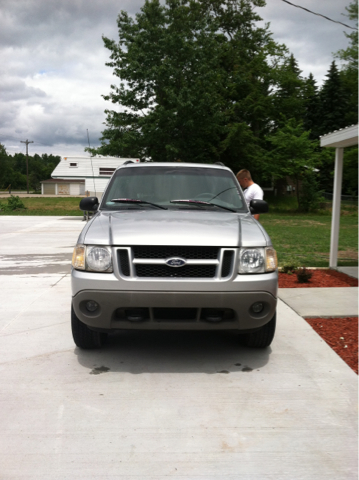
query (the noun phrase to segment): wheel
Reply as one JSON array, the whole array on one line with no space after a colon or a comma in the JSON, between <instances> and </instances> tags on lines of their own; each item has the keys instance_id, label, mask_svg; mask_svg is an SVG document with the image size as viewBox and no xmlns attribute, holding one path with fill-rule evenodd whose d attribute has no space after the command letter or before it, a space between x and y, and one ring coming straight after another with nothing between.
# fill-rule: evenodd
<instances>
[{"instance_id":1,"label":"wheel","mask_svg":"<svg viewBox=\"0 0 359 480\"><path fill-rule=\"evenodd\" d=\"M105 342L107 338L107 334L105 333L93 331L82 322L78 318L75 313L72 305L71 308L71 321L72 333L75 344L80 348L85 349L93 349L102 347Z\"/></svg>"},{"instance_id":2,"label":"wheel","mask_svg":"<svg viewBox=\"0 0 359 480\"><path fill-rule=\"evenodd\" d=\"M271 343L274 337L276 326L276 312L272 319L266 324L258 330L254 332L242 335L242 343L246 346L254 348L264 348L268 347Z\"/></svg>"}]
</instances>

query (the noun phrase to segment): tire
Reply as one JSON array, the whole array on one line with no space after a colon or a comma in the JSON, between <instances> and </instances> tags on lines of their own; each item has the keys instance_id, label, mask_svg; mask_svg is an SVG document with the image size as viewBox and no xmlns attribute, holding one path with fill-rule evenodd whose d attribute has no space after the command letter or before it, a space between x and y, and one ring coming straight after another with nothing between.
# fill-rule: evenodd
<instances>
[{"instance_id":1,"label":"tire","mask_svg":"<svg viewBox=\"0 0 359 480\"><path fill-rule=\"evenodd\" d=\"M255 348L264 348L268 347L271 343L274 337L276 326L276 312L272 319L266 324L258 330L254 332L242 335L242 344L248 347Z\"/></svg>"},{"instance_id":2,"label":"tire","mask_svg":"<svg viewBox=\"0 0 359 480\"><path fill-rule=\"evenodd\" d=\"M101 348L104 344L107 338L107 334L105 333L93 331L82 322L78 318L75 313L72 305L71 308L71 319L72 335L75 343L79 348L84 349L92 349Z\"/></svg>"}]
</instances>

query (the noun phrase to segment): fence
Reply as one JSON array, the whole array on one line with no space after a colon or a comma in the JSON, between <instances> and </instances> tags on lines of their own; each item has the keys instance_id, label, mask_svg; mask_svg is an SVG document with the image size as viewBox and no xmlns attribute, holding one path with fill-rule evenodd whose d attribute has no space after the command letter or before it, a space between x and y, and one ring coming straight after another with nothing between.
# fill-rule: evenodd
<instances>
[{"instance_id":1,"label":"fence","mask_svg":"<svg viewBox=\"0 0 359 480\"><path fill-rule=\"evenodd\" d=\"M357 205L358 203L358 196L350 195L341 195L341 202L347 204ZM333 200L333 194L331 193L324 192L323 195L323 197L327 200L332 202Z\"/></svg>"}]
</instances>

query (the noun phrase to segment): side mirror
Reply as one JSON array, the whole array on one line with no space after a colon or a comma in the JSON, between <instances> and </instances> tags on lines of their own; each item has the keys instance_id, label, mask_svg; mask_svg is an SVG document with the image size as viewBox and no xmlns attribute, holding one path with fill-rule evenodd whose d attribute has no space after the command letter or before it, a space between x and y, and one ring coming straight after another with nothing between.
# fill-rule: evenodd
<instances>
[{"instance_id":1,"label":"side mirror","mask_svg":"<svg viewBox=\"0 0 359 480\"><path fill-rule=\"evenodd\" d=\"M256 214L267 213L269 209L266 201L257 199L253 199L250 203L250 210L252 214Z\"/></svg>"},{"instance_id":2,"label":"side mirror","mask_svg":"<svg viewBox=\"0 0 359 480\"><path fill-rule=\"evenodd\" d=\"M97 211L99 204L98 198L96 197L86 197L82 199L81 199L79 207L81 211L89 211L93 212Z\"/></svg>"}]
</instances>

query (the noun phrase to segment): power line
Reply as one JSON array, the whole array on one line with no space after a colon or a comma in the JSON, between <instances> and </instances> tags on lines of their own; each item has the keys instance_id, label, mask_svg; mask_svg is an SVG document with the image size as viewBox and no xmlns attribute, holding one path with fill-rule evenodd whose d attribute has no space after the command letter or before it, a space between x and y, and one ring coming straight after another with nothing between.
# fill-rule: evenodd
<instances>
[{"instance_id":1,"label":"power line","mask_svg":"<svg viewBox=\"0 0 359 480\"><path fill-rule=\"evenodd\" d=\"M21 143L25 143L26 145L26 161L27 179L27 192L29 195L29 183L28 166L28 144L33 143L35 142L31 141L29 141L28 139L25 141L21 141Z\"/></svg>"},{"instance_id":2,"label":"power line","mask_svg":"<svg viewBox=\"0 0 359 480\"><path fill-rule=\"evenodd\" d=\"M281 0L284 2L290 5L304 10L310 13L324 18L334 23L336 23L344 26L350 29L352 29L358 31L358 29L356 28L343 23L332 19L328 17L318 13L312 11L306 8L292 3L287 0Z\"/></svg>"},{"instance_id":3,"label":"power line","mask_svg":"<svg viewBox=\"0 0 359 480\"><path fill-rule=\"evenodd\" d=\"M9 135L1 134L0 133L0 137L4 138L5 140L9 139L14 140L21 142L21 140L20 139ZM50 147L53 145L46 144L40 143L42 142L34 141L34 145L41 145L46 147ZM22 143L24 143L23 141Z\"/></svg>"}]
</instances>

